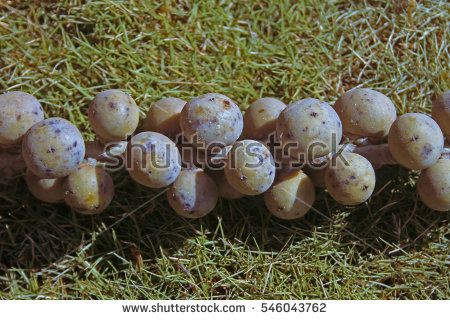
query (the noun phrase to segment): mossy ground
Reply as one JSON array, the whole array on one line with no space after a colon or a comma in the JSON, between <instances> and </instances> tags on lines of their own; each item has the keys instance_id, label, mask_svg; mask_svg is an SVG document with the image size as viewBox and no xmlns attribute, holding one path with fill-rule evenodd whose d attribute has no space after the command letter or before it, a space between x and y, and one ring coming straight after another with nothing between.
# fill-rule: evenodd
<instances>
[{"instance_id":1,"label":"mossy ground","mask_svg":"<svg viewBox=\"0 0 450 320\"><path fill-rule=\"evenodd\" d=\"M186 99L208 92L223 93L236 101L244 109L257 98L271 96L288 103L306 97L314 97L333 103L343 91L355 87L372 88L390 96L400 113L411 112L429 113L432 99L449 87L449 5L447 1L401 1L200 1L26 1L0 0L0 91L21 90L34 95L41 101L47 116L61 116L75 123L87 139L95 138L87 121L88 102L100 91L107 88L123 89L134 97L143 115L158 98L170 96ZM317 190L316 211L297 221L283 221L269 216L261 197L250 197L235 201L220 201L212 213L199 221L184 220L173 213L161 191L138 186L125 172L115 173L116 195L110 208L99 217L85 217L74 213L67 206L40 203L30 195L20 174L6 185L0 185L0 299L60 298L107 299L210 299L449 299L449 242L450 226L447 213L431 211L421 203L415 191L416 173L392 165L378 171L376 191L368 202L355 207L346 207L336 204L325 191Z\"/></svg>"}]
</instances>

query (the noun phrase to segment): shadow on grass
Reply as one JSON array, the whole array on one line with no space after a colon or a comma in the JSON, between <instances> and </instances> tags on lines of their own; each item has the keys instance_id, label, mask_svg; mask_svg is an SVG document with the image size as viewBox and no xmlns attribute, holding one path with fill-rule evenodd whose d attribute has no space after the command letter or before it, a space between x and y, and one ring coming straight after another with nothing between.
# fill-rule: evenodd
<instances>
[{"instance_id":1,"label":"shadow on grass","mask_svg":"<svg viewBox=\"0 0 450 320\"><path fill-rule=\"evenodd\" d=\"M394 254L396 246L406 251L423 246L429 241L428 231L445 223L447 214L429 210L419 201L412 183L414 175L403 169L394 166L381 168L377 173L377 185L373 196L368 203L353 207L345 207L335 203L325 191L317 189L316 212L311 211L303 219L284 221L271 216L264 207L262 196L248 197L234 201L220 200L213 213L199 220L188 220L178 217L168 206L164 193L139 186L132 182L125 171L115 175L116 197L111 207L99 216L82 216L73 212L63 204L54 205L41 203L30 195L22 178L14 179L9 186L0 186L0 273L14 267L35 270L60 263L68 259L77 261L83 269L98 259L99 264L139 263L139 259L153 260L164 255L169 256L175 253L187 240L200 235L216 240L220 237L231 246L245 244L248 250L277 252L312 235L316 232L329 234L334 240L344 245L352 245L361 254Z\"/></svg>"}]
</instances>

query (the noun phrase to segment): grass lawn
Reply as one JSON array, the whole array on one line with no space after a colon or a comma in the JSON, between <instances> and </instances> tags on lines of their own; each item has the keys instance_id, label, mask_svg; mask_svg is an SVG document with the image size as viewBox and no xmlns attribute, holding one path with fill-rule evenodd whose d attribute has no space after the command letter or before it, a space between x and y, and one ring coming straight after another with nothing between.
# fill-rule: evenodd
<instances>
[{"instance_id":1,"label":"grass lawn","mask_svg":"<svg viewBox=\"0 0 450 320\"><path fill-rule=\"evenodd\" d=\"M24 91L34 95L42 103L47 117L61 116L75 123L88 141L95 138L87 120L88 104L99 91L109 88L122 89L131 94L141 109L142 118L155 100L170 96L188 99L207 92L218 92L233 98L244 111L251 102L261 97L275 97L287 103L307 97L319 98L332 104L345 91L354 87L372 88L390 96L400 114L407 112L429 113L433 97L450 88L449 57L450 4L444 0L398 1L357 0L303 1L117 1L101 0L27 1L0 0L0 91ZM164 193L137 185L124 171L114 174L116 195L110 208L97 217L87 217L74 213L66 206L41 203L27 191L21 172L8 182L0 185L0 299L376 299L449 299L450 227L448 212L435 212L421 204L414 188L418 173L393 165L377 170L377 185L373 196L366 203L353 207L340 206L323 190L318 190L314 210L297 221L283 221L269 215L260 196L233 201L220 200L212 213L199 220L186 220L177 216L168 206Z\"/></svg>"}]
</instances>

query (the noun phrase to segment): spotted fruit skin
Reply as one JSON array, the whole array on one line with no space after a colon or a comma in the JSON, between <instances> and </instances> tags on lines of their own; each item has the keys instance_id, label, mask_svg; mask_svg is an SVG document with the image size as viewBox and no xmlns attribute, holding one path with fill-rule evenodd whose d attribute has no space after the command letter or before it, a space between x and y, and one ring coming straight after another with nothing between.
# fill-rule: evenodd
<instances>
[{"instance_id":1,"label":"spotted fruit skin","mask_svg":"<svg viewBox=\"0 0 450 320\"><path fill-rule=\"evenodd\" d=\"M24 137L22 144L22 153L27 167L36 175L43 178L57 178L64 177L68 175L79 167L83 161L85 154L85 146L83 138L80 132L73 124L66 120L61 118L48 118L32 126Z\"/></svg>"},{"instance_id":2,"label":"spotted fruit skin","mask_svg":"<svg viewBox=\"0 0 450 320\"><path fill-rule=\"evenodd\" d=\"M181 170L181 156L176 145L168 137L156 132L141 132L132 138L128 144L127 149L127 169L131 177L137 182L145 186L152 188L160 188L168 186L176 180Z\"/></svg>"},{"instance_id":3,"label":"spotted fruit skin","mask_svg":"<svg viewBox=\"0 0 450 320\"><path fill-rule=\"evenodd\" d=\"M313 159L327 154L331 152L334 146L338 145L342 137L342 125L338 115L332 107L326 103L316 99L308 98L293 103L281 112L276 124L276 131L278 137L290 156L296 159Z\"/></svg>"},{"instance_id":4,"label":"spotted fruit skin","mask_svg":"<svg viewBox=\"0 0 450 320\"><path fill-rule=\"evenodd\" d=\"M379 139L386 137L389 132L392 123L396 120L397 114L395 106L389 98L383 94L374 90L363 88L357 88L345 92L336 102L333 107L339 116L342 122L344 134L352 138L369 137Z\"/></svg>"},{"instance_id":5,"label":"spotted fruit skin","mask_svg":"<svg viewBox=\"0 0 450 320\"><path fill-rule=\"evenodd\" d=\"M244 126L243 129L243 136L245 139L262 140L267 140L268 136L276 131L276 122L280 114L286 107L286 105L278 99L268 97L259 99L250 104L243 117Z\"/></svg>"},{"instance_id":6,"label":"spotted fruit skin","mask_svg":"<svg viewBox=\"0 0 450 320\"><path fill-rule=\"evenodd\" d=\"M450 210L450 159L439 159L434 165L422 171L417 182L417 188L420 198L425 205L434 210L439 211L446 211Z\"/></svg>"},{"instance_id":7,"label":"spotted fruit skin","mask_svg":"<svg viewBox=\"0 0 450 320\"><path fill-rule=\"evenodd\" d=\"M158 100L150 109L147 113L146 117L144 121L143 128L146 131L151 131L160 133L174 140L177 135L181 133L180 122L180 114L182 110L186 103L186 101L178 98L169 97Z\"/></svg>"},{"instance_id":8,"label":"spotted fruit skin","mask_svg":"<svg viewBox=\"0 0 450 320\"><path fill-rule=\"evenodd\" d=\"M111 177L101 166L83 163L77 170L73 172L65 179L64 186L64 199L66 203L77 212L82 214L89 215L98 214L104 211L110 204L114 196L114 184Z\"/></svg>"},{"instance_id":9,"label":"spotted fruit skin","mask_svg":"<svg viewBox=\"0 0 450 320\"><path fill-rule=\"evenodd\" d=\"M233 188L245 195L254 195L261 194L268 190L272 184L275 178L275 165L274 160L269 150L260 142L248 139L237 142L233 145L227 157L227 163L224 169L226 179Z\"/></svg>"},{"instance_id":10,"label":"spotted fruit skin","mask_svg":"<svg viewBox=\"0 0 450 320\"><path fill-rule=\"evenodd\" d=\"M294 170L286 170L278 173L274 183L268 191L264 193L264 202L270 213L281 219L290 220L301 218L310 210L315 200L315 191L314 186L310 178L300 169L296 169Z\"/></svg>"},{"instance_id":11,"label":"spotted fruit skin","mask_svg":"<svg viewBox=\"0 0 450 320\"><path fill-rule=\"evenodd\" d=\"M43 120L44 120L44 112L42 107L38 100L28 93L18 91L14 92L10 92L0 95L0 147L8 147L20 142L28 130L35 124Z\"/></svg>"},{"instance_id":12,"label":"spotted fruit skin","mask_svg":"<svg viewBox=\"0 0 450 320\"><path fill-rule=\"evenodd\" d=\"M344 152L342 158L338 158L334 161L330 161L325 173L325 184L332 198L338 202L345 205L357 205L367 200L372 195L375 185L375 172L370 162L362 156L356 153Z\"/></svg>"},{"instance_id":13,"label":"spotted fruit skin","mask_svg":"<svg viewBox=\"0 0 450 320\"><path fill-rule=\"evenodd\" d=\"M180 126L183 134L189 142L204 144L208 145L211 144L231 145L240 137L243 127L243 116L238 106L231 99L224 95L215 93L209 93L194 98L186 103L181 113L180 120Z\"/></svg>"},{"instance_id":14,"label":"spotted fruit skin","mask_svg":"<svg viewBox=\"0 0 450 320\"><path fill-rule=\"evenodd\" d=\"M64 178L50 179L42 178L35 175L28 169L25 176L25 180L28 188L32 195L38 199L44 202L51 203L59 203L64 201L64 192L63 190Z\"/></svg>"},{"instance_id":15,"label":"spotted fruit skin","mask_svg":"<svg viewBox=\"0 0 450 320\"><path fill-rule=\"evenodd\" d=\"M171 187L167 190L167 197L169 204L178 215L187 218L199 218L205 216L213 210L218 200L218 191L215 183L202 169L194 168L183 169L180 174Z\"/></svg>"},{"instance_id":16,"label":"spotted fruit skin","mask_svg":"<svg viewBox=\"0 0 450 320\"><path fill-rule=\"evenodd\" d=\"M406 168L420 170L431 166L436 163L443 151L444 143L443 135L437 123L430 117L426 115L417 113L408 113L398 117L391 127L388 137L388 145L393 158L400 164Z\"/></svg>"},{"instance_id":17,"label":"spotted fruit skin","mask_svg":"<svg viewBox=\"0 0 450 320\"><path fill-rule=\"evenodd\" d=\"M139 110L135 102L131 96L120 90L105 90L96 95L94 99L90 104L88 113L89 121L93 129L100 139L105 142L126 140L129 136L133 134L138 125L139 119Z\"/></svg>"}]
</instances>

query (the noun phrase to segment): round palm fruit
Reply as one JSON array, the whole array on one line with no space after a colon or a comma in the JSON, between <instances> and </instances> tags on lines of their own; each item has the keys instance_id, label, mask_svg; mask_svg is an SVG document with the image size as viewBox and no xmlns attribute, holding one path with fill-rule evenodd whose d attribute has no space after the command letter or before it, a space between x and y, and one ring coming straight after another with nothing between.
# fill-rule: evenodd
<instances>
[{"instance_id":1,"label":"round palm fruit","mask_svg":"<svg viewBox=\"0 0 450 320\"><path fill-rule=\"evenodd\" d=\"M243 136L245 139L266 140L269 134L276 131L276 122L282 110L286 109L286 105L282 102L274 98L261 98L250 104L243 117Z\"/></svg>"},{"instance_id":2,"label":"round palm fruit","mask_svg":"<svg viewBox=\"0 0 450 320\"><path fill-rule=\"evenodd\" d=\"M139 110L135 102L131 97L131 96L119 90L105 90L96 95L93 101L90 103L88 116L90 124L97 135L103 142L125 140L134 133L138 125L139 117Z\"/></svg>"},{"instance_id":3,"label":"round palm fruit","mask_svg":"<svg viewBox=\"0 0 450 320\"><path fill-rule=\"evenodd\" d=\"M362 156L354 153L344 152L341 156L331 160L329 163L325 173L325 184L332 198L341 204L346 205L357 205L367 200L371 195L375 186L375 172L370 162Z\"/></svg>"},{"instance_id":4,"label":"round palm fruit","mask_svg":"<svg viewBox=\"0 0 450 320\"><path fill-rule=\"evenodd\" d=\"M315 191L314 186L310 178L300 169L295 169L293 170L285 170L278 172L274 183L269 190L264 193L264 202L270 213L281 219L291 220L303 217L310 209L315 200Z\"/></svg>"},{"instance_id":5,"label":"round palm fruit","mask_svg":"<svg viewBox=\"0 0 450 320\"><path fill-rule=\"evenodd\" d=\"M326 103L312 98L308 98L290 104L288 107L281 112L276 124L276 128L277 134L284 148L290 156L296 159L313 159L327 154L331 152L334 146L338 145L342 137L342 126L339 117L333 108Z\"/></svg>"},{"instance_id":6,"label":"round palm fruit","mask_svg":"<svg viewBox=\"0 0 450 320\"><path fill-rule=\"evenodd\" d=\"M245 195L238 191L230 185L226 178L223 170L210 170L209 169L208 174L215 182L218 190L219 197L230 200L238 199L244 197Z\"/></svg>"},{"instance_id":7,"label":"round palm fruit","mask_svg":"<svg viewBox=\"0 0 450 320\"><path fill-rule=\"evenodd\" d=\"M374 90L362 88L357 88L345 92L336 102L333 107L341 119L343 128L343 133L351 138L367 137L381 139L388 135L391 125L396 119L397 115L395 106L389 98L383 94Z\"/></svg>"},{"instance_id":8,"label":"round palm fruit","mask_svg":"<svg viewBox=\"0 0 450 320\"><path fill-rule=\"evenodd\" d=\"M227 180L232 187L241 193L247 195L254 195L261 194L268 190L274 181L275 175L275 165L274 160L269 150L260 142L253 140L243 140L234 144L228 154L227 161L224 171Z\"/></svg>"},{"instance_id":9,"label":"round palm fruit","mask_svg":"<svg viewBox=\"0 0 450 320\"><path fill-rule=\"evenodd\" d=\"M153 188L160 188L165 187L173 183L180 173L181 167L181 157L176 145L167 137L159 133L153 132L142 132L133 137L128 144L127 149L127 169L131 177L137 182L145 186Z\"/></svg>"},{"instance_id":10,"label":"round palm fruit","mask_svg":"<svg viewBox=\"0 0 450 320\"><path fill-rule=\"evenodd\" d=\"M51 179L43 178L39 177L34 174L28 169L26 173L25 179L27 186L29 190L33 196L42 201L50 203L58 203L64 201L64 193L63 188L64 178Z\"/></svg>"},{"instance_id":11,"label":"round palm fruit","mask_svg":"<svg viewBox=\"0 0 450 320\"><path fill-rule=\"evenodd\" d=\"M242 132L243 126L243 119L242 114L238 106L231 99L224 95L215 93L209 93L194 98L186 103L181 113L180 120L180 126L183 134L189 142L193 143L194 147L205 148L212 144L231 145L238 139Z\"/></svg>"},{"instance_id":12,"label":"round palm fruit","mask_svg":"<svg viewBox=\"0 0 450 320\"><path fill-rule=\"evenodd\" d=\"M65 179L64 186L64 200L72 209L79 213L88 215L95 214L99 214L107 208L111 202L114 196L114 184L110 175L100 166L95 163L84 162L78 169L73 172Z\"/></svg>"},{"instance_id":13,"label":"round palm fruit","mask_svg":"<svg viewBox=\"0 0 450 320\"><path fill-rule=\"evenodd\" d=\"M432 111L432 117L437 123L440 127L443 133L450 139L450 90L446 91L437 97L433 104Z\"/></svg>"},{"instance_id":14,"label":"round palm fruit","mask_svg":"<svg viewBox=\"0 0 450 320\"><path fill-rule=\"evenodd\" d=\"M450 210L450 159L439 159L434 165L423 170L420 175L417 184L418 194L425 205L434 210L439 211L446 211Z\"/></svg>"},{"instance_id":15,"label":"round palm fruit","mask_svg":"<svg viewBox=\"0 0 450 320\"><path fill-rule=\"evenodd\" d=\"M30 127L44 119L44 113L41 105L38 100L31 95L27 93L16 91L18 92L10 92L0 95L0 147L7 147L19 143Z\"/></svg>"},{"instance_id":16,"label":"round palm fruit","mask_svg":"<svg viewBox=\"0 0 450 320\"><path fill-rule=\"evenodd\" d=\"M444 140L442 132L436 122L430 117L423 114L415 113L407 113L397 118L390 130L388 137L388 145L393 158L400 164L406 168L420 170L432 166L440 158L444 145Z\"/></svg>"},{"instance_id":17,"label":"round palm fruit","mask_svg":"<svg viewBox=\"0 0 450 320\"><path fill-rule=\"evenodd\" d=\"M211 212L214 208L218 199L218 191L215 183L202 169L194 168L183 169L176 180L167 191L167 197L169 204L178 215L187 218L200 218Z\"/></svg>"},{"instance_id":18,"label":"round palm fruit","mask_svg":"<svg viewBox=\"0 0 450 320\"><path fill-rule=\"evenodd\" d=\"M49 118L37 123L31 127L24 137L22 143L22 153L27 167L36 175L43 178L58 178L67 176L81 165L85 154L85 146L83 138L77 127L65 119L59 118Z\"/></svg>"},{"instance_id":19,"label":"round palm fruit","mask_svg":"<svg viewBox=\"0 0 450 320\"><path fill-rule=\"evenodd\" d=\"M186 102L182 99L169 97L158 100L150 109L147 113L146 117L144 121L143 128L146 131L151 131L160 133L165 135L171 139L174 140L177 135L181 132L180 123L180 114Z\"/></svg>"}]
</instances>

